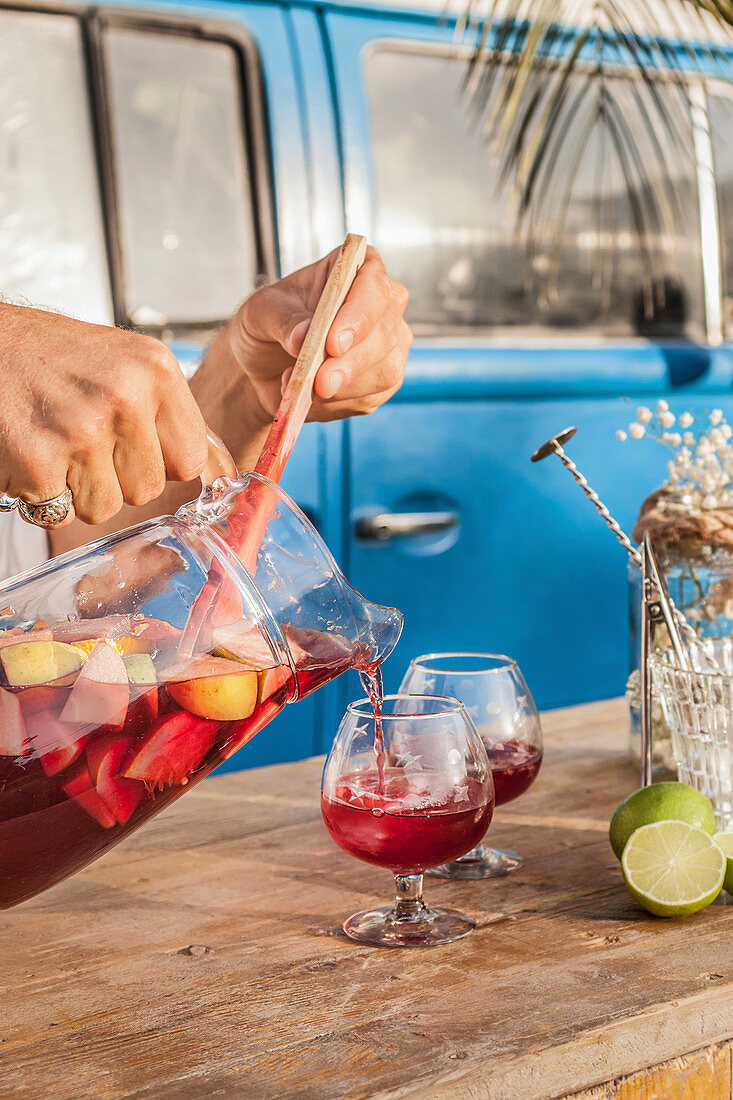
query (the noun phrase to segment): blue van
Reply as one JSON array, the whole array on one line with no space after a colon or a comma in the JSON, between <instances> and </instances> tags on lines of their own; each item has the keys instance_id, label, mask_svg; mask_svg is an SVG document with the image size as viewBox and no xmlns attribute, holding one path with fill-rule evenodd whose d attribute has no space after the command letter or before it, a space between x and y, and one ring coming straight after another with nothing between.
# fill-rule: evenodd
<instances>
[{"instance_id":1,"label":"blue van","mask_svg":"<svg viewBox=\"0 0 733 1100\"><path fill-rule=\"evenodd\" d=\"M579 428L571 453L623 525L630 529L641 501L664 477L663 449L615 439L639 405L667 397L675 410L733 406L733 146L727 139L733 118L733 87L723 74L703 85L695 68L675 82L689 108L688 149L675 166L676 187L683 199L678 231L655 242L675 279L672 306L651 319L638 311L643 276L621 169L609 155L603 165L613 193L600 244L593 227L590 182L604 138L591 127L587 158L567 210L558 286L546 295L542 253L528 256L514 236L510 202L497 188L497 169L461 92L466 61L454 47L454 23L441 11L345 0L200 0L106 6L0 1L0 294L96 321L129 325L166 339L191 371L212 332L253 288L330 250L348 230L366 234L411 293L409 317L416 335L403 388L389 405L368 418L306 429L285 476L285 487L317 524L350 580L369 597L405 611L405 633L384 674L394 690L411 654L458 648L503 651L517 657L540 706L545 708L621 694L628 665L626 560L558 462L531 466L529 456L540 443L571 423ZM328 746L348 695L360 690L348 676L284 715L236 758L237 766L303 757ZM599 251L608 272L601 293L593 276ZM632 80L621 68L613 78L626 83L633 111Z\"/></svg>"}]
</instances>

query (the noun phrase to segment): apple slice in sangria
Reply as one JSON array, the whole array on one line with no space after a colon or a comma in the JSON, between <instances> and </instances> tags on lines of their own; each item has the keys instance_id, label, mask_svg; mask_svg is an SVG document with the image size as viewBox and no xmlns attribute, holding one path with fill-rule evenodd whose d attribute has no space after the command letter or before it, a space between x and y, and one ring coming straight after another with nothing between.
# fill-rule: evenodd
<instances>
[{"instance_id":1,"label":"apple slice in sangria","mask_svg":"<svg viewBox=\"0 0 733 1100\"><path fill-rule=\"evenodd\" d=\"M177 660L178 631L157 619L121 616L56 624L0 637L0 907L11 906L58 882L111 847L247 742L283 708L291 689L292 671L275 663L264 642L255 652L240 645L238 654L201 653L185 661Z\"/></svg>"}]
</instances>

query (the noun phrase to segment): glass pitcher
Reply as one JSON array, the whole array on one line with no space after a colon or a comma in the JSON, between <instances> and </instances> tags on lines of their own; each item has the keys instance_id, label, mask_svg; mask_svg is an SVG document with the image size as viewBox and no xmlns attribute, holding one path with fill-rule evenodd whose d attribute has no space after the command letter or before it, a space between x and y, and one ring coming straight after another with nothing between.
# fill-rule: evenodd
<instances>
[{"instance_id":1,"label":"glass pitcher","mask_svg":"<svg viewBox=\"0 0 733 1100\"><path fill-rule=\"evenodd\" d=\"M200 498L174 515L153 520L70 552L0 587L0 908L31 897L91 862L209 773L261 730L281 710L349 668L380 663L394 648L403 625L400 611L368 603L345 580L324 542L302 512L277 485L252 473L206 482Z\"/></svg>"}]
</instances>

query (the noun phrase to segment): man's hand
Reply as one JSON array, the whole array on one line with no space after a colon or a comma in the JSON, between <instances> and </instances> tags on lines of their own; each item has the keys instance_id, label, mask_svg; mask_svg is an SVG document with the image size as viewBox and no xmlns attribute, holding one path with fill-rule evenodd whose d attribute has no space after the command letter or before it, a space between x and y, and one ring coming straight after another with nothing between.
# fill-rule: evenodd
<instances>
[{"instance_id":1,"label":"man's hand","mask_svg":"<svg viewBox=\"0 0 733 1100\"><path fill-rule=\"evenodd\" d=\"M222 436L242 469L252 465L257 456L250 444L259 429L258 441L274 416L338 249L329 256L253 294L218 336L191 385L208 421ZM403 317L408 296L405 287L389 278L378 253L370 247L349 293L332 326L326 342L327 358L316 377L310 420L323 421L372 412L392 396L400 386L412 335Z\"/></svg>"},{"instance_id":2,"label":"man's hand","mask_svg":"<svg viewBox=\"0 0 733 1100\"><path fill-rule=\"evenodd\" d=\"M58 496L68 485L72 490L76 515L89 524L100 524L117 514L124 503L143 506L161 495L168 478L185 482L199 475L206 463L207 449L204 421L175 358L160 341L123 330L89 324L39 310L0 304L0 373L4 395L0 410L0 490L33 503Z\"/></svg>"},{"instance_id":3,"label":"man's hand","mask_svg":"<svg viewBox=\"0 0 733 1100\"><path fill-rule=\"evenodd\" d=\"M158 340L119 329L89 324L42 311L0 303L0 363L4 400L0 413L0 490L33 503L58 496L69 484L79 519L102 526L95 534L108 533L151 516L172 512L197 492L189 483L205 469L207 450L204 420L224 439L242 471L255 464L337 252L253 294L218 336L188 387L173 354ZM403 318L408 292L388 277L378 253L371 248L330 330L326 344L327 357L316 378L310 419L324 421L373 411L399 389L412 336ZM60 553L89 539L89 532L79 523L70 525L73 515L48 533L52 553Z\"/></svg>"}]
</instances>

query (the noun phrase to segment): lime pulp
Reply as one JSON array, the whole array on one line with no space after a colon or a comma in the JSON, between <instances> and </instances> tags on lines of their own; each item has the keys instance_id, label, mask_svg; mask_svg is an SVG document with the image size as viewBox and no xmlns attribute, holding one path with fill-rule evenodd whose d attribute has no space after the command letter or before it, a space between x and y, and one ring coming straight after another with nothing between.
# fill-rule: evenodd
<instances>
[{"instance_id":1,"label":"lime pulp","mask_svg":"<svg viewBox=\"0 0 733 1100\"><path fill-rule=\"evenodd\" d=\"M726 856L711 835L705 830L679 820L662 820L639 827L631 836L623 851L622 868L627 887L634 898L644 909L658 916L671 917L687 916L704 908L715 900L723 885L727 868Z\"/></svg>"}]
</instances>

